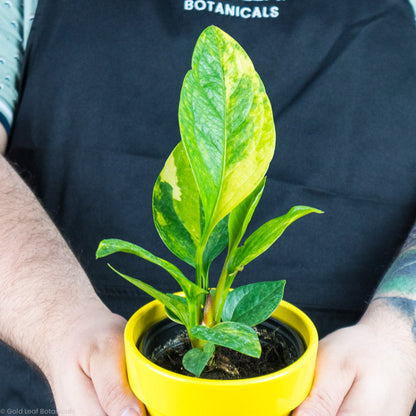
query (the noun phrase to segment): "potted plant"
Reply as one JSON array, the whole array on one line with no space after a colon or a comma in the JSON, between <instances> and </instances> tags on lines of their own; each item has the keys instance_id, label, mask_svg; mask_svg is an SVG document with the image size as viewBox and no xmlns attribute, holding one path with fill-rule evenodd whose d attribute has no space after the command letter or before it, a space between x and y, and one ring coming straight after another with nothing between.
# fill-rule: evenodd
<instances>
[{"instance_id":1,"label":"potted plant","mask_svg":"<svg viewBox=\"0 0 416 416\"><path fill-rule=\"evenodd\" d=\"M185 77L179 104L179 119L181 139L168 158L155 184L153 194L153 216L158 233L165 244L177 257L195 268L195 279L189 279L173 264L132 243L116 239L102 240L95 255L100 258L116 252L131 253L162 267L177 281L183 293L165 294L145 282L111 269L156 299L136 312L127 324L125 334L126 356L129 380L134 392L146 405L150 416L239 415L288 415L307 395L311 387L317 347L317 333L310 319L294 306L282 301L285 281L262 281L231 289L237 274L249 263L269 248L294 221L308 214L323 211L304 206L294 206L286 215L267 221L243 241L244 235L265 187L265 175L275 150L275 130L271 106L262 82L247 54L237 42L217 27L211 26L202 32L196 44L192 59L192 68ZM271 343L262 338L262 333L284 334L292 359L278 371L240 378L239 362L241 357L261 357L263 348ZM154 363L171 343L180 358L181 374ZM226 249L226 254L221 273L214 286L209 280L210 264ZM233 380L207 380L220 366ZM229 358L224 351L236 351L237 358ZM277 319L264 324L271 317Z\"/></svg>"}]
</instances>

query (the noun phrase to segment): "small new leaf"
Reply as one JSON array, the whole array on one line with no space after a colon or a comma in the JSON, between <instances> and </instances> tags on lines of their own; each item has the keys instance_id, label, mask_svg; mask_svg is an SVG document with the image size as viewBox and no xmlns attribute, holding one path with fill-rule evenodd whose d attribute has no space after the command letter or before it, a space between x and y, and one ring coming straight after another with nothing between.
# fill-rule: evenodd
<instances>
[{"instance_id":1,"label":"small new leaf","mask_svg":"<svg viewBox=\"0 0 416 416\"><path fill-rule=\"evenodd\" d=\"M236 322L223 322L211 328L206 327L201 325L191 328L191 334L196 337L205 341L221 346L226 347L247 355L257 358L261 357L261 347L260 342L256 333L252 328L244 324Z\"/></svg>"},{"instance_id":2,"label":"small new leaf","mask_svg":"<svg viewBox=\"0 0 416 416\"><path fill-rule=\"evenodd\" d=\"M202 351L200 348L194 348L190 350L185 354L183 358L182 363L185 369L197 377L199 377L211 358L215 350L215 345L211 343L207 343Z\"/></svg>"},{"instance_id":3,"label":"small new leaf","mask_svg":"<svg viewBox=\"0 0 416 416\"><path fill-rule=\"evenodd\" d=\"M243 323L251 327L263 322L270 317L270 316L278 306L283 296L285 281L275 281L259 282L239 287L228 294L224 307L222 315L223 320Z\"/></svg>"}]
</instances>

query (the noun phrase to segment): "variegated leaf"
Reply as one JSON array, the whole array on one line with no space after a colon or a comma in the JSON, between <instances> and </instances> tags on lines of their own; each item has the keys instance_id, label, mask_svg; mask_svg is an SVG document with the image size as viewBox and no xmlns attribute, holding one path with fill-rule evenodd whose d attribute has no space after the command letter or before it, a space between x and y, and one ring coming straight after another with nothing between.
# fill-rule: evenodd
<instances>
[{"instance_id":1,"label":"variegated leaf","mask_svg":"<svg viewBox=\"0 0 416 416\"><path fill-rule=\"evenodd\" d=\"M175 148L167 160L156 182L153 193L153 214L156 227L161 238L169 249L178 257L194 267L197 248L202 244L201 240L204 226L204 213L196 183L182 142L180 142ZM227 221L223 220L216 226L209 239L204 254L204 267L207 271L210 264L223 250L227 244L228 238Z\"/></svg>"},{"instance_id":2,"label":"variegated leaf","mask_svg":"<svg viewBox=\"0 0 416 416\"><path fill-rule=\"evenodd\" d=\"M229 348L253 357L259 358L261 354L261 347L260 342L256 333L250 326L237 322L222 322L211 328L202 325L194 326L191 330L191 334L196 337L205 341L221 346Z\"/></svg>"},{"instance_id":3,"label":"variegated leaf","mask_svg":"<svg viewBox=\"0 0 416 416\"><path fill-rule=\"evenodd\" d=\"M169 249L177 256L189 264L195 267L195 257L196 249L199 245L201 240L203 221L203 212L201 207L198 189L185 151L181 141L175 148L168 158L156 182L153 192L153 216L156 227L161 238Z\"/></svg>"},{"instance_id":4,"label":"variegated leaf","mask_svg":"<svg viewBox=\"0 0 416 416\"><path fill-rule=\"evenodd\" d=\"M275 130L271 106L262 82L255 70L249 57L238 43L223 31L214 26L209 26L201 35L195 47L192 62L192 69L186 75L182 89L179 110L179 120L181 135L200 194L206 217L206 227L210 230L256 188L265 174L274 152L275 144Z\"/></svg>"}]
</instances>

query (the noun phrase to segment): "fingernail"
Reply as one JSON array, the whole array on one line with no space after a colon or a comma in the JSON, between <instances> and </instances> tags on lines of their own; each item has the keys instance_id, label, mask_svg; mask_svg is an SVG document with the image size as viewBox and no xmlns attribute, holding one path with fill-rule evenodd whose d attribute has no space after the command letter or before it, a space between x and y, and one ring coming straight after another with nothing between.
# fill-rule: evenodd
<instances>
[{"instance_id":1,"label":"fingernail","mask_svg":"<svg viewBox=\"0 0 416 416\"><path fill-rule=\"evenodd\" d=\"M140 416L140 414L136 408L127 408L122 412L121 416Z\"/></svg>"}]
</instances>

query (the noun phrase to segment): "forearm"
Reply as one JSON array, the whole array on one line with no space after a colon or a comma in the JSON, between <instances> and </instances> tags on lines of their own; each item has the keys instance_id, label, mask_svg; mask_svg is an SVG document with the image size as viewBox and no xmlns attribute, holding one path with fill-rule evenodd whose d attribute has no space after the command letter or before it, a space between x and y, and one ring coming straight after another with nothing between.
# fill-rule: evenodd
<instances>
[{"instance_id":1,"label":"forearm","mask_svg":"<svg viewBox=\"0 0 416 416\"><path fill-rule=\"evenodd\" d=\"M41 368L44 372L48 371L48 356L57 345L57 338L64 335L64 331L71 331L71 324L82 314L94 309L103 307L84 272L55 227L30 190L1 155L0 157L0 338L18 350Z\"/></svg>"},{"instance_id":2,"label":"forearm","mask_svg":"<svg viewBox=\"0 0 416 416\"><path fill-rule=\"evenodd\" d=\"M378 303L395 310L403 325L408 328L412 335L414 344L416 345L416 224L408 237L400 253L387 272L377 289L372 303Z\"/></svg>"},{"instance_id":3,"label":"forearm","mask_svg":"<svg viewBox=\"0 0 416 416\"><path fill-rule=\"evenodd\" d=\"M380 283L368 308L360 322L370 327L381 335L382 342L404 358L406 365L403 371L409 370L411 374L416 375L416 226L415 224L399 254L390 267ZM412 401L416 399L416 377L412 376Z\"/></svg>"},{"instance_id":4,"label":"forearm","mask_svg":"<svg viewBox=\"0 0 416 416\"><path fill-rule=\"evenodd\" d=\"M409 416L416 399L416 335L415 312L416 288L416 230L414 228L401 252L388 271L377 289L375 295L363 316L357 324L334 332L320 341L314 385L310 395L300 407L294 412L294 416L301 416L307 414L332 416L345 415Z\"/></svg>"}]
</instances>

